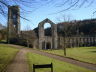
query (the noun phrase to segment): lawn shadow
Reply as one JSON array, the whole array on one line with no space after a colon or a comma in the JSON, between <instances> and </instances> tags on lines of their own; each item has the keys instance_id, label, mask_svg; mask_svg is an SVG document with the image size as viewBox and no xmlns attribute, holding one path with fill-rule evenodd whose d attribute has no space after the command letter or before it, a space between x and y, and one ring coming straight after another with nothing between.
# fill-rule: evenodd
<instances>
[{"instance_id":1,"label":"lawn shadow","mask_svg":"<svg viewBox=\"0 0 96 72\"><path fill-rule=\"evenodd\" d=\"M86 48L87 49L95 49L96 47L95 45L94 47Z\"/></svg>"},{"instance_id":2,"label":"lawn shadow","mask_svg":"<svg viewBox=\"0 0 96 72\"><path fill-rule=\"evenodd\" d=\"M89 52L96 53L96 51L91 51Z\"/></svg>"}]
</instances>

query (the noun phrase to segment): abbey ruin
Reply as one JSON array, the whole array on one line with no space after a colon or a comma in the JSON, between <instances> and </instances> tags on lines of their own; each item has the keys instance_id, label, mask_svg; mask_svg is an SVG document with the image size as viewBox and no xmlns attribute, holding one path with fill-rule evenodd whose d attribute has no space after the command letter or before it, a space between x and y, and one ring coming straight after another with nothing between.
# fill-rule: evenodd
<instances>
[{"instance_id":1,"label":"abbey ruin","mask_svg":"<svg viewBox=\"0 0 96 72\"><path fill-rule=\"evenodd\" d=\"M19 37L20 31L20 13L19 6L10 6L8 9L8 33L7 37L8 35L7 40L9 44L12 40L13 39L17 37L18 35Z\"/></svg>"},{"instance_id":2,"label":"abbey ruin","mask_svg":"<svg viewBox=\"0 0 96 72\"><path fill-rule=\"evenodd\" d=\"M42 49L57 49L58 47L58 42L57 29L57 25L48 19L43 20L42 22L40 22L38 26L40 27L38 27L39 29L39 48ZM45 36L44 31L44 24L46 23L50 23L51 25L51 36Z\"/></svg>"},{"instance_id":3,"label":"abbey ruin","mask_svg":"<svg viewBox=\"0 0 96 72\"><path fill-rule=\"evenodd\" d=\"M58 28L59 26L50 20L48 18L44 20L39 23L37 29L38 29L36 33L35 30L29 31L20 31L20 11L18 6L10 6L8 10L8 35L7 39L8 43L13 43L11 42L16 41L16 43L24 45L31 46L32 48L45 49L61 49L65 47L63 46L69 47L73 47L88 46L96 46L96 36L76 36L78 35L74 36L60 36L58 33ZM45 33L44 27L45 23L49 23L51 26L50 30L51 34L50 36L46 36ZM61 29L60 27L59 29Z\"/></svg>"}]
</instances>

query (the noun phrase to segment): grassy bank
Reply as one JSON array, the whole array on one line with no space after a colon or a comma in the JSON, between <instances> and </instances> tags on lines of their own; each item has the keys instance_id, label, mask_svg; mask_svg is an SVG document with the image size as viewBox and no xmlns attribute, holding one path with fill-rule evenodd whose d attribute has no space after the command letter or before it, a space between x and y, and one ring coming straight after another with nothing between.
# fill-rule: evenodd
<instances>
[{"instance_id":1,"label":"grassy bank","mask_svg":"<svg viewBox=\"0 0 96 72\"><path fill-rule=\"evenodd\" d=\"M30 70L30 72L32 72L32 65L35 64L50 64L52 61L53 65L53 68L54 72L95 72L84 68L82 68L78 66L73 65L65 62L60 61L47 57L37 54L32 53L28 53L27 56L28 61ZM36 72L50 72L50 69L37 69Z\"/></svg>"},{"instance_id":2,"label":"grassy bank","mask_svg":"<svg viewBox=\"0 0 96 72\"><path fill-rule=\"evenodd\" d=\"M96 64L96 47L80 47L76 48L67 48L67 57L73 58L81 61L91 63ZM59 55L64 56L64 51L62 50L43 50L46 52Z\"/></svg>"},{"instance_id":3,"label":"grassy bank","mask_svg":"<svg viewBox=\"0 0 96 72\"><path fill-rule=\"evenodd\" d=\"M19 50L15 48L7 45L8 44L4 45L6 44L0 44L0 72L7 66L14 57L18 51Z\"/></svg>"}]
</instances>

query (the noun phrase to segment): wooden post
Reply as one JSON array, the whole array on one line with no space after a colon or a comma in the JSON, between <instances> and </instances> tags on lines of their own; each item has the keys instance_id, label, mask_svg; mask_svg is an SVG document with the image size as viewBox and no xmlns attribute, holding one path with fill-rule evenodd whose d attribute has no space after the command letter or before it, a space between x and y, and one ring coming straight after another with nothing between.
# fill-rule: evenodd
<instances>
[{"instance_id":1,"label":"wooden post","mask_svg":"<svg viewBox=\"0 0 96 72\"><path fill-rule=\"evenodd\" d=\"M53 72L53 64L51 62L51 72Z\"/></svg>"},{"instance_id":2,"label":"wooden post","mask_svg":"<svg viewBox=\"0 0 96 72\"><path fill-rule=\"evenodd\" d=\"M35 68L34 67L35 65L33 63L33 72L35 72Z\"/></svg>"}]
</instances>

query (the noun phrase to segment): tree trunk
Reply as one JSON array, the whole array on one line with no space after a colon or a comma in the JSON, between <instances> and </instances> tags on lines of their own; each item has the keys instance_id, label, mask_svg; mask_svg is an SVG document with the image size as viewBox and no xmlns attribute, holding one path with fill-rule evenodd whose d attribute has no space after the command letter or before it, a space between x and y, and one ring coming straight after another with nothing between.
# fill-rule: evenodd
<instances>
[{"instance_id":1,"label":"tree trunk","mask_svg":"<svg viewBox=\"0 0 96 72\"><path fill-rule=\"evenodd\" d=\"M64 46L64 56L66 56L66 48L65 37L63 37L64 44L63 48Z\"/></svg>"}]
</instances>

